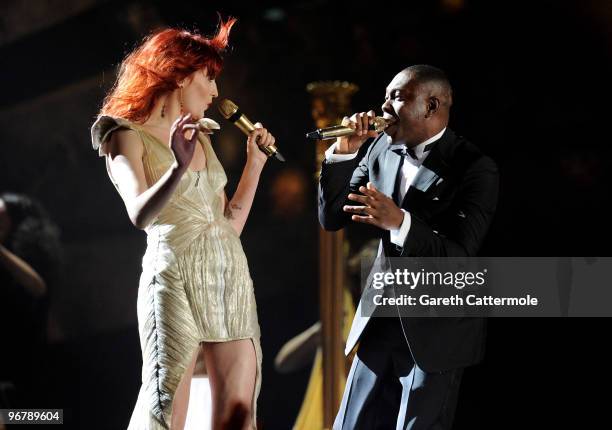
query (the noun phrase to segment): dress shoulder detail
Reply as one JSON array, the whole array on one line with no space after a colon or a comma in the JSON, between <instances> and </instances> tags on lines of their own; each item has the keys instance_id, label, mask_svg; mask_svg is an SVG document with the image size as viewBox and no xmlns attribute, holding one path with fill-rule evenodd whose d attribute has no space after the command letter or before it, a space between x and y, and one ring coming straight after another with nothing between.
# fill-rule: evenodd
<instances>
[{"instance_id":1,"label":"dress shoulder detail","mask_svg":"<svg viewBox=\"0 0 612 430\"><path fill-rule=\"evenodd\" d=\"M108 154L105 147L112 133L113 132L119 129L132 129L137 131L132 123L126 119L104 115L100 115L93 124L91 128L91 136L93 149L98 151L100 157Z\"/></svg>"}]
</instances>

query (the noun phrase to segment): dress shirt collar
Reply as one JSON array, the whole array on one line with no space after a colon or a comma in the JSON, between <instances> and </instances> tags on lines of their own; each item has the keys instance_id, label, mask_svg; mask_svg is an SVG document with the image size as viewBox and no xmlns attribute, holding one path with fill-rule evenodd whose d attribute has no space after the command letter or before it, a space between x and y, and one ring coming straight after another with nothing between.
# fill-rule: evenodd
<instances>
[{"instance_id":1,"label":"dress shirt collar","mask_svg":"<svg viewBox=\"0 0 612 430\"><path fill-rule=\"evenodd\" d=\"M425 148L430 144L440 139L446 130L445 126L440 132L421 143L412 148L411 147L412 151L417 161L421 161L426 153ZM391 144L389 148L392 150L396 150L405 147L405 143L403 141L399 141ZM389 141L392 139L388 136ZM429 148L426 149L429 150Z\"/></svg>"}]
</instances>

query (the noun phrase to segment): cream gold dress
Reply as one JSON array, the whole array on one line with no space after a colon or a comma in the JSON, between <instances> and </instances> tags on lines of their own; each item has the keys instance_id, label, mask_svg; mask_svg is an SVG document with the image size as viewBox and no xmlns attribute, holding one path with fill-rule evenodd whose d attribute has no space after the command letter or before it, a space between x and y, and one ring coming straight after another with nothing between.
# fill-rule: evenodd
<instances>
[{"instance_id":1,"label":"cream gold dress","mask_svg":"<svg viewBox=\"0 0 612 430\"><path fill-rule=\"evenodd\" d=\"M239 237L223 214L223 193L227 178L206 134L200 133L198 139L205 152L208 167L198 173L188 169L169 201L147 228L147 247L143 260L138 292L137 309L143 363L142 384L128 430L167 430L170 425L173 398L181 377L200 342L219 342L242 339L252 339L257 359L257 372L253 405L253 419L261 382L261 360L260 335L253 287L246 258ZM139 125L120 118L100 116L91 128L93 146L102 157L107 155L106 144L112 132L124 128L136 130L144 145L143 165L148 186L153 185L176 160L169 146L147 132ZM107 157L107 170L113 184L119 189L109 170Z\"/></svg>"}]
</instances>

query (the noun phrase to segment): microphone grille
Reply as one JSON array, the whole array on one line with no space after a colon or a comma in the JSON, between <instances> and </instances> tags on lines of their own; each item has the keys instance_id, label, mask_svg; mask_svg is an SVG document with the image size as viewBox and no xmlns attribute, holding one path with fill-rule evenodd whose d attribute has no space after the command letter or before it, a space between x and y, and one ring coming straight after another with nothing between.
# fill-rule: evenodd
<instances>
[{"instance_id":1,"label":"microphone grille","mask_svg":"<svg viewBox=\"0 0 612 430\"><path fill-rule=\"evenodd\" d=\"M237 105L235 103L228 99L224 99L219 102L218 108L221 114L224 118L228 119L233 115L239 110Z\"/></svg>"}]
</instances>

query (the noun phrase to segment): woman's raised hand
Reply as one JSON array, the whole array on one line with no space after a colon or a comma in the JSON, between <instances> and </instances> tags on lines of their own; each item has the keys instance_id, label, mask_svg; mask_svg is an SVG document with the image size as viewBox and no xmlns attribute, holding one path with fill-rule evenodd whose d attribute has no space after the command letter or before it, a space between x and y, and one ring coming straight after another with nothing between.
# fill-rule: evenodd
<instances>
[{"instance_id":1,"label":"woman's raised hand","mask_svg":"<svg viewBox=\"0 0 612 430\"><path fill-rule=\"evenodd\" d=\"M173 124L170 131L170 147L176 158L179 168L183 169L187 169L190 164L194 154L198 128L196 122L189 113L178 118Z\"/></svg>"}]
</instances>

